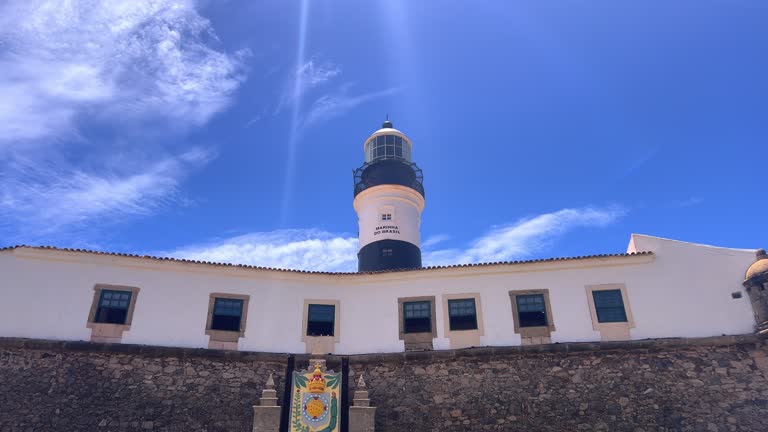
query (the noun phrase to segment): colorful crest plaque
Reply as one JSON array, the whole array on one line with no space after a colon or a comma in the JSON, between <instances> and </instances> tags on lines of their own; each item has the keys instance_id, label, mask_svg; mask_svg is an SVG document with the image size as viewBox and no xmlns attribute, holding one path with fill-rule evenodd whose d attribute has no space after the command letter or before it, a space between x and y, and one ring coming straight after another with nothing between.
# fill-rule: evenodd
<instances>
[{"instance_id":1,"label":"colorful crest plaque","mask_svg":"<svg viewBox=\"0 0 768 432\"><path fill-rule=\"evenodd\" d=\"M338 432L340 421L339 417L340 411L341 386L340 385L341 373L323 372L320 364L315 364L313 372L294 372L290 420L292 432Z\"/></svg>"}]
</instances>

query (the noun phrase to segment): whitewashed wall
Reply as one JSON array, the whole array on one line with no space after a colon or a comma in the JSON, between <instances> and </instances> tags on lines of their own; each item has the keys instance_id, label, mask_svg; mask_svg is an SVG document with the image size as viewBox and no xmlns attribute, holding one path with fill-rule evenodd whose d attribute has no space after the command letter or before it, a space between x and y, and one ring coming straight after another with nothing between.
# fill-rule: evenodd
<instances>
[{"instance_id":1,"label":"whitewashed wall","mask_svg":"<svg viewBox=\"0 0 768 432\"><path fill-rule=\"evenodd\" d=\"M480 293L485 331L480 344L489 346L520 345L520 337L514 331L509 290L549 289L555 329L551 342L597 341L601 335L592 328L585 285L625 283L636 326L631 332L632 339L671 337L693 337L751 333L755 322L746 292L742 299L731 299L731 292L743 291L741 285L746 269L755 259L755 251L717 248L645 236L633 235L629 251L653 251L655 255L388 273L376 275L319 275L235 268L25 248L0 253L0 336L68 340L89 340L91 330L85 327L96 283L140 287L131 329L124 334L123 343L189 347L208 347L205 331L209 294L215 292L250 295L247 328L239 346L241 350L275 352L306 352L301 337L304 299L340 300L340 342L336 347L336 354L403 351L403 343L398 338L398 297L433 295L437 297L436 317L438 337L434 342L436 350L450 347L444 333L441 294Z\"/></svg>"}]
</instances>

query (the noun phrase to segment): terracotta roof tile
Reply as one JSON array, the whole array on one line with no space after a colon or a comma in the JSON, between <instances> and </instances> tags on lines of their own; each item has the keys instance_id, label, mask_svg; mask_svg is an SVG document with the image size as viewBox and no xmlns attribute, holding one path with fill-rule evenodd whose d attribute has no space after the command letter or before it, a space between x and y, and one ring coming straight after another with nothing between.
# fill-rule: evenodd
<instances>
[{"instance_id":1,"label":"terracotta roof tile","mask_svg":"<svg viewBox=\"0 0 768 432\"><path fill-rule=\"evenodd\" d=\"M204 265L262 270L309 274L342 275L374 274L445 269L471 267L481 267L503 265L510 265L564 261L569 261L617 257L626 257L646 255L653 255L653 252L647 251L642 252L592 255L525 260L491 262L424 267L413 269L400 269L366 272L337 272L302 270L288 269L247 265L204 261L176 258L113 252L107 252L74 248L62 248L51 246L16 245L0 248L0 252L24 248L102 255L146 259L184 263L200 264Z\"/></svg>"}]
</instances>

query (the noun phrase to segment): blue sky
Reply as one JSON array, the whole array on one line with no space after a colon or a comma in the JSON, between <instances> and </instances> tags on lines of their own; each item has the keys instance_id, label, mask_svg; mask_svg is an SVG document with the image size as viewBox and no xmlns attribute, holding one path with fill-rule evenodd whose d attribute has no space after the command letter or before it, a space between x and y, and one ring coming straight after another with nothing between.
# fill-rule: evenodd
<instances>
[{"instance_id":1,"label":"blue sky","mask_svg":"<svg viewBox=\"0 0 768 432\"><path fill-rule=\"evenodd\" d=\"M348 271L356 268L356 218L352 206L352 170L363 163L362 143L387 115L414 141L414 160L424 169L427 204L422 223L425 265L623 252L632 232L730 247L768 247L766 183L768 124L768 3L762 0L710 1L379 1L57 1L9 0L0 4L0 245L31 244L155 254L293 268Z\"/></svg>"}]
</instances>

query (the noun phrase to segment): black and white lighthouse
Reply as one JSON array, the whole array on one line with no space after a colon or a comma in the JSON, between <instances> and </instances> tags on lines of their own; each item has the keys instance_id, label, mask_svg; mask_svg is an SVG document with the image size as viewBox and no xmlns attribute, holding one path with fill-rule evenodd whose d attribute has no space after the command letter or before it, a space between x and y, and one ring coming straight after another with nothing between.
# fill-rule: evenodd
<instances>
[{"instance_id":1,"label":"black and white lighthouse","mask_svg":"<svg viewBox=\"0 0 768 432\"><path fill-rule=\"evenodd\" d=\"M358 272L421 267L420 232L421 216L425 203L422 170L411 160L412 144L410 139L387 120L380 129L373 133L364 143L365 163L354 172L354 207L358 215L359 235Z\"/></svg>"}]
</instances>

